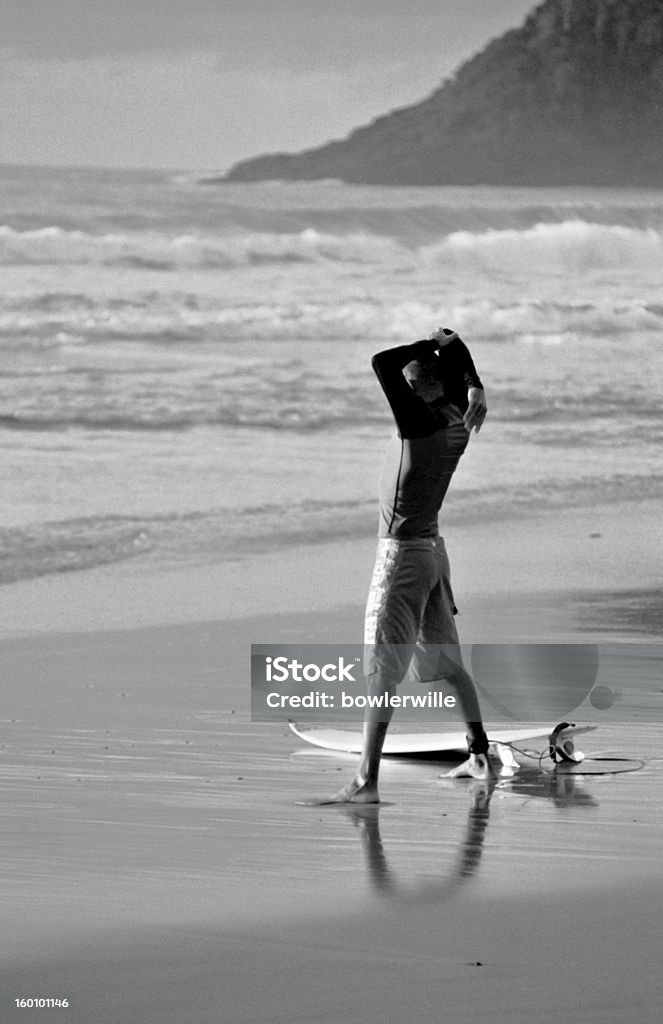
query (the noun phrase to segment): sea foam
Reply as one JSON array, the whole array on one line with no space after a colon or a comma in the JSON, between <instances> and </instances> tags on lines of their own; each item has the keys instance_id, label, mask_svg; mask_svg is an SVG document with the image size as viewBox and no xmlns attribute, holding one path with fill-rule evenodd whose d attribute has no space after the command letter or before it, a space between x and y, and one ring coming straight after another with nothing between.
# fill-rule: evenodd
<instances>
[{"instance_id":1,"label":"sea foam","mask_svg":"<svg viewBox=\"0 0 663 1024\"><path fill-rule=\"evenodd\" d=\"M324 232L311 227L295 232L225 231L219 234L198 233L173 236L156 232L92 234L54 226L21 232L7 226L0 227L0 263L7 265L89 265L167 271L189 268L223 270L264 265L346 263L387 268L401 267L413 269L431 262L443 267L469 266L489 272L506 269L522 273L610 268L646 270L663 266L663 233L652 227L635 228L618 224L609 225L578 220L567 220L555 223L543 222L521 229L456 230L420 245L369 231Z\"/></svg>"}]
</instances>

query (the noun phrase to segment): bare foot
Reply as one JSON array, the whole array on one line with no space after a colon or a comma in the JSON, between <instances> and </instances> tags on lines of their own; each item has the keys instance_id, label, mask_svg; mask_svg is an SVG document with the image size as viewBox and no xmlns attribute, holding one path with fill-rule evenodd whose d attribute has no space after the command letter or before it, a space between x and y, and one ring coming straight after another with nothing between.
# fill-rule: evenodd
<instances>
[{"instance_id":1,"label":"bare foot","mask_svg":"<svg viewBox=\"0 0 663 1024\"><path fill-rule=\"evenodd\" d=\"M360 804L376 804L380 802L377 786L376 784L370 784L362 779L361 776L357 776L348 784L331 797L320 799L319 804L328 804L347 803Z\"/></svg>"},{"instance_id":2,"label":"bare foot","mask_svg":"<svg viewBox=\"0 0 663 1024\"><path fill-rule=\"evenodd\" d=\"M496 778L496 774L488 756L484 754L470 754L468 759L460 765L439 777L448 779L461 778L471 778L483 780L490 780Z\"/></svg>"}]
</instances>

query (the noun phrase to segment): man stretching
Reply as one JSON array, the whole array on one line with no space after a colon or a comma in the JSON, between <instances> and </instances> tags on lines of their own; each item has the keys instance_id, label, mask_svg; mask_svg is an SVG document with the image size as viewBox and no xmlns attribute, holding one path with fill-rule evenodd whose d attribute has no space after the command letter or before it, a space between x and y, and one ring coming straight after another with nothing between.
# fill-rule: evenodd
<instances>
[{"instance_id":1,"label":"man stretching","mask_svg":"<svg viewBox=\"0 0 663 1024\"><path fill-rule=\"evenodd\" d=\"M451 774L487 778L494 774L487 757L488 745L473 681L463 667L454 617L456 611L450 581L449 563L444 543L438 532L438 514L452 477L473 428L478 432L486 415L485 393L468 349L455 332L440 328L428 339L380 352L371 362L395 418L397 430L388 447L379 482L380 508L377 555L367 603L364 642L367 647L366 677L369 695L391 697L409 669L426 684L443 678L455 687L467 728L468 760ZM380 759L392 711L390 701L381 701L382 706L367 709L364 721L363 749L358 771L352 781L332 798L330 802L379 803L378 782Z\"/></svg>"}]
</instances>

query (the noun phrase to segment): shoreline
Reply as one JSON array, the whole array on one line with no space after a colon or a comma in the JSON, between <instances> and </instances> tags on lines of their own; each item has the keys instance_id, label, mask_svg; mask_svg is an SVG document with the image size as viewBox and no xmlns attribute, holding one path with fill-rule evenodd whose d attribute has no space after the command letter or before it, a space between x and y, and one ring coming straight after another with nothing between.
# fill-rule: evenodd
<instances>
[{"instance_id":1,"label":"shoreline","mask_svg":"<svg viewBox=\"0 0 663 1024\"><path fill-rule=\"evenodd\" d=\"M652 556L661 518L658 503L645 503L551 512L527 518L455 525L443 531L450 557L462 640L478 642L482 639L517 639L513 629L517 615L522 615L522 641L595 630L604 637L606 626L591 608L595 600L609 612L607 628L613 635L662 635L657 623L658 566ZM322 541L263 553L240 554L225 561L155 564L145 557L87 570L43 577L0 586L0 638L45 633L89 632L206 621L232 621L254 616L319 611L322 632L325 612L348 608L357 609L352 636L361 638L364 606L377 543L373 536L351 540ZM620 594L629 607L620 623Z\"/></svg>"}]
</instances>

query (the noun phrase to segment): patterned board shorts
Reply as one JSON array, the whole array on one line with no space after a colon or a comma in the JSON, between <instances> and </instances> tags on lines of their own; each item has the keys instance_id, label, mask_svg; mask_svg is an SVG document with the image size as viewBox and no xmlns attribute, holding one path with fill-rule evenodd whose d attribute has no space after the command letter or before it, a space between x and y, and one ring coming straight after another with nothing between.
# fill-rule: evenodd
<instances>
[{"instance_id":1,"label":"patterned board shorts","mask_svg":"<svg viewBox=\"0 0 663 1024\"><path fill-rule=\"evenodd\" d=\"M378 542L377 554L366 607L364 642L366 646L365 675L384 674L400 682L406 675L423 683L449 676L450 657L455 666L462 665L454 616L457 611L451 587L449 562L443 537L410 539L381 538Z\"/></svg>"}]
</instances>

